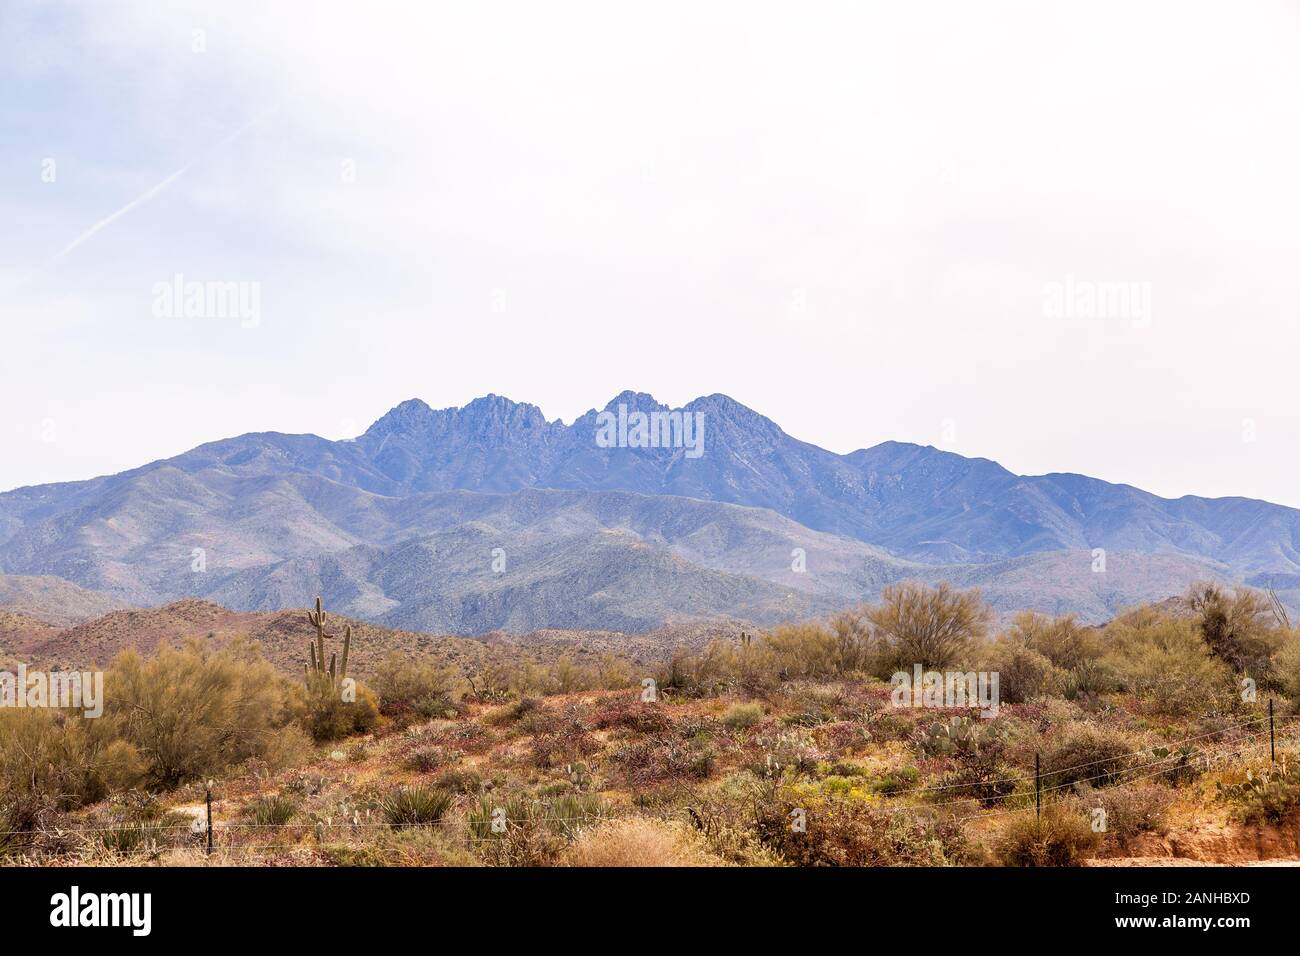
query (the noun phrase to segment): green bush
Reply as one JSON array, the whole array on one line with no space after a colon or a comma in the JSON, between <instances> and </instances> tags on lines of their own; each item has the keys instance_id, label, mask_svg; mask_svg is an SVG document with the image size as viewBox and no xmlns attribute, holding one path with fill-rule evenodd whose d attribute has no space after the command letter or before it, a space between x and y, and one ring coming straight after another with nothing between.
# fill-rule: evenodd
<instances>
[{"instance_id":1,"label":"green bush","mask_svg":"<svg viewBox=\"0 0 1300 956\"><path fill-rule=\"evenodd\" d=\"M1118 782L1126 769L1132 765L1135 748L1132 738L1120 731L1092 723L1070 722L1051 740L1041 756L1042 784L1045 789L1056 789L1085 781L1094 787L1102 787Z\"/></svg>"},{"instance_id":2,"label":"green bush","mask_svg":"<svg viewBox=\"0 0 1300 956\"><path fill-rule=\"evenodd\" d=\"M1096 631L1079 623L1073 615L1051 618L1033 611L1023 611L1015 616L1004 638L1012 645L1022 647L1045 657L1053 666L1062 670L1071 670L1101 657L1102 647Z\"/></svg>"},{"instance_id":3,"label":"green bush","mask_svg":"<svg viewBox=\"0 0 1300 956\"><path fill-rule=\"evenodd\" d=\"M438 663L429 658L392 652L381 660L376 668L372 683L379 700L381 712L389 716L411 715L426 719L447 716L455 711L464 691L459 673L453 668Z\"/></svg>"},{"instance_id":4,"label":"green bush","mask_svg":"<svg viewBox=\"0 0 1300 956\"><path fill-rule=\"evenodd\" d=\"M337 740L351 735L368 733L378 725L380 718L378 703L374 693L367 687L359 683L355 685L355 700L345 700L341 688L333 687L327 681L319 682L309 690L305 696L306 709L304 722L308 732L316 742Z\"/></svg>"},{"instance_id":5,"label":"green bush","mask_svg":"<svg viewBox=\"0 0 1300 956\"><path fill-rule=\"evenodd\" d=\"M1208 712L1216 707L1231 705L1235 700L1235 686L1230 668L1211 654L1194 620L1174 616L1163 610L1144 607L1121 616L1106 627L1105 636L1108 652L1105 661L1121 689L1131 692L1159 712L1174 715Z\"/></svg>"}]
</instances>

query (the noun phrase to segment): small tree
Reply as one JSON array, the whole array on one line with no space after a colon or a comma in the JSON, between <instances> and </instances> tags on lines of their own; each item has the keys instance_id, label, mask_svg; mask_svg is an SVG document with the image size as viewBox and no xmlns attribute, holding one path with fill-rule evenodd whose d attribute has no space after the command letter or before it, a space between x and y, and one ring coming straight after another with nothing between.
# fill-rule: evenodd
<instances>
[{"instance_id":1,"label":"small tree","mask_svg":"<svg viewBox=\"0 0 1300 956\"><path fill-rule=\"evenodd\" d=\"M867 615L885 652L882 662L890 670L918 663L927 668L942 669L959 662L972 645L986 636L993 612L982 600L977 590L957 591L944 581L934 588L915 582L904 582L884 588L879 604L869 609Z\"/></svg>"},{"instance_id":2,"label":"small tree","mask_svg":"<svg viewBox=\"0 0 1300 956\"><path fill-rule=\"evenodd\" d=\"M1259 592L1245 588L1229 592L1213 582L1198 582L1192 586L1183 600L1195 617L1200 634L1211 654L1238 672L1248 673L1259 678L1267 678L1270 670L1269 659L1282 643L1283 633L1276 627L1275 612L1268 599Z\"/></svg>"}]
</instances>

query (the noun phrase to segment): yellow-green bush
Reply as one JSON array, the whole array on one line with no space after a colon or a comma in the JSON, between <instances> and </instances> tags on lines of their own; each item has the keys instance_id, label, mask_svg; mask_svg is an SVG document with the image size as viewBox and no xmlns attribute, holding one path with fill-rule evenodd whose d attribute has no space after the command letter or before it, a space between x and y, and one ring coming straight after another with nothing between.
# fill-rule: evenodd
<instances>
[{"instance_id":1,"label":"yellow-green bush","mask_svg":"<svg viewBox=\"0 0 1300 956\"><path fill-rule=\"evenodd\" d=\"M105 716L111 719L123 739L133 745L145 762L148 785L168 789L252 757L260 757L277 748L276 737L298 718L300 704L295 687L278 675L253 644L236 643L218 651L193 641L181 649L161 646L154 657L146 659L134 650L126 650L115 659L105 678Z\"/></svg>"},{"instance_id":2,"label":"yellow-green bush","mask_svg":"<svg viewBox=\"0 0 1300 956\"><path fill-rule=\"evenodd\" d=\"M1201 637L1196 622L1152 607L1142 607L1124 614L1107 626L1104 637L1108 648L1105 662L1114 675L1121 689L1132 693L1159 712L1170 714L1205 713L1219 706L1231 705L1235 700L1233 675L1228 666L1213 656Z\"/></svg>"},{"instance_id":3,"label":"yellow-green bush","mask_svg":"<svg viewBox=\"0 0 1300 956\"><path fill-rule=\"evenodd\" d=\"M326 680L310 689L304 696L304 720L307 731L313 739L319 742L335 740L351 735L368 733L378 725L380 718L378 701L374 693L365 685L358 683L354 686L355 700L346 700L340 688L334 688Z\"/></svg>"},{"instance_id":4,"label":"yellow-green bush","mask_svg":"<svg viewBox=\"0 0 1300 956\"><path fill-rule=\"evenodd\" d=\"M44 799L60 809L69 809L101 799L113 790L130 787L142 777L147 765L136 747L116 737L120 722L110 717L86 718L77 713L65 713L48 709L0 710L0 800L20 803L32 797Z\"/></svg>"},{"instance_id":5,"label":"yellow-green bush","mask_svg":"<svg viewBox=\"0 0 1300 956\"><path fill-rule=\"evenodd\" d=\"M463 682L457 670L426 657L393 652L384 657L376 668L372 683L382 712L388 716L411 714L425 719L444 716L455 708L463 693Z\"/></svg>"}]
</instances>

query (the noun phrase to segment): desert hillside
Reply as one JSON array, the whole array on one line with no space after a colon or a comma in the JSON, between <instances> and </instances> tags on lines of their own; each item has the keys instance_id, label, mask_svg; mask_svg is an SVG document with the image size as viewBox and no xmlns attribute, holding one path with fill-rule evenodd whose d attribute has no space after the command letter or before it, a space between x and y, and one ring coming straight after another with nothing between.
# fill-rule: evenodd
<instances>
[{"instance_id":1,"label":"desert hillside","mask_svg":"<svg viewBox=\"0 0 1300 956\"><path fill-rule=\"evenodd\" d=\"M0 713L0 857L15 863L350 865L1021 866L1300 863L1300 637L1263 595L1206 584L1173 601L1129 609L1101 629L1029 612L1002 626L976 592L912 584L888 590L881 602L825 620L755 631L679 632L676 640L559 632L469 639L390 631L343 619L309 620L306 611L250 615L195 601L146 612L118 612L47 639L50 652L70 652L81 642L106 655L131 645L143 653L117 657L106 673L103 716L40 709ZM214 787L210 854L205 781Z\"/></svg>"}]
</instances>

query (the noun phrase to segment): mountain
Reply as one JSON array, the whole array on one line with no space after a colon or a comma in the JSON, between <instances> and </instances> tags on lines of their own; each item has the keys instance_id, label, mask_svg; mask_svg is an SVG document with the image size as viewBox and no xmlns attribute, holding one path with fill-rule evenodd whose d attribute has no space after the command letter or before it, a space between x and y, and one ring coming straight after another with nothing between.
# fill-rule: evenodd
<instances>
[{"instance_id":1,"label":"mountain","mask_svg":"<svg viewBox=\"0 0 1300 956\"><path fill-rule=\"evenodd\" d=\"M1104 618L1127 602L1165 597L1197 577L1276 583L1286 600L1300 594L1300 511L1250 499L1165 498L1078 475L1017 476L993 462L895 441L841 456L790 437L773 422L722 394L703 397L674 412L643 393L625 392L570 424L547 420L538 408L489 394L461 408L435 410L416 399L401 403L354 440L334 442L311 435L250 434L212 443L122 474L0 493L0 573L52 576L136 606L202 596L246 612L304 605L319 590L348 613L394 627L466 633L553 627L643 631L674 620L771 621L820 613L874 596L884 584L907 577L979 585L1002 611L1027 606ZM664 426L657 448L635 431L638 414ZM703 424L693 447L680 430L684 415ZM1108 551L1107 573L1091 572L1094 548ZM496 548L504 555L505 571L492 569ZM805 555L806 571L795 572L797 548Z\"/></svg>"},{"instance_id":2,"label":"mountain","mask_svg":"<svg viewBox=\"0 0 1300 956\"><path fill-rule=\"evenodd\" d=\"M66 627L100 616L125 606L124 602L110 595L85 589L58 577L41 576L0 575L0 605L10 614L21 615L47 626Z\"/></svg>"}]
</instances>

